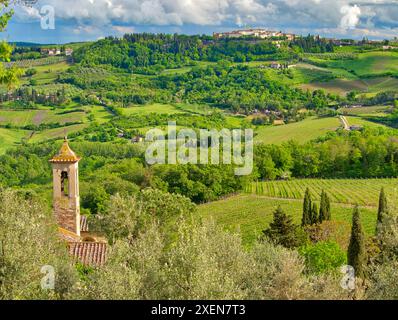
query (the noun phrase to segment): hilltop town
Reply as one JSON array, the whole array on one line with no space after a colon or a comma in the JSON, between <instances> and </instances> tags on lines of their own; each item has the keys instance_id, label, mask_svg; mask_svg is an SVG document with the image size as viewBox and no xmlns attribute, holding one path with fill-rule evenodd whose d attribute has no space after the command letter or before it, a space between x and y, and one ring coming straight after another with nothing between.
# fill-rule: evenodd
<instances>
[{"instance_id":1,"label":"hilltop town","mask_svg":"<svg viewBox=\"0 0 398 320\"><path fill-rule=\"evenodd\" d=\"M236 39L243 38L250 39L248 38L268 39L276 41L279 40L293 41L297 38L302 38L302 35L298 35L291 33L286 33L282 31L275 31L259 28L254 29L242 29L224 32L214 32L213 35L214 39ZM316 40L323 40L337 46L363 45L366 44L372 45L381 44L385 44L383 47L384 50L391 50L398 47L398 46L387 45L390 41L386 40L370 40L366 38L361 40L345 39L341 39L325 37L321 37L320 35L315 35L312 37ZM394 37L391 42L398 42L398 37Z\"/></svg>"}]
</instances>

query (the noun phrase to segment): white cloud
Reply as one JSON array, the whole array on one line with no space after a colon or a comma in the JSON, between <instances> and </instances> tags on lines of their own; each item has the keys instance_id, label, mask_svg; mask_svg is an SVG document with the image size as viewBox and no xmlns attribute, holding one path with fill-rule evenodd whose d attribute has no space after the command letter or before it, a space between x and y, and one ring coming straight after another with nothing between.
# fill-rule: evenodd
<instances>
[{"instance_id":1,"label":"white cloud","mask_svg":"<svg viewBox=\"0 0 398 320\"><path fill-rule=\"evenodd\" d=\"M360 20L361 10L357 5L352 6L348 5L346 5L342 7L340 12L344 15L341 19L340 23L340 27L344 29L354 29L358 24Z\"/></svg>"},{"instance_id":2,"label":"white cloud","mask_svg":"<svg viewBox=\"0 0 398 320\"><path fill-rule=\"evenodd\" d=\"M124 26L112 26L112 29L121 34L134 33L135 29L134 27Z\"/></svg>"},{"instance_id":3,"label":"white cloud","mask_svg":"<svg viewBox=\"0 0 398 320\"><path fill-rule=\"evenodd\" d=\"M73 29L73 33L76 34L81 34L83 33L92 34L98 31L97 29L92 26L77 26L77 27Z\"/></svg>"},{"instance_id":4,"label":"white cloud","mask_svg":"<svg viewBox=\"0 0 398 320\"><path fill-rule=\"evenodd\" d=\"M93 25L97 27L107 28L116 25L127 25L172 26L181 27L186 25L207 26L222 26L229 27L251 25L296 29L305 28L313 29L320 28L339 28L343 29L366 28L394 29L398 27L398 1L393 0L256 0L39 0L38 8L41 4L48 4L54 6L57 20L76 21L78 25ZM20 21L38 19L37 9L28 10L19 8L16 12L16 18Z\"/></svg>"}]
</instances>

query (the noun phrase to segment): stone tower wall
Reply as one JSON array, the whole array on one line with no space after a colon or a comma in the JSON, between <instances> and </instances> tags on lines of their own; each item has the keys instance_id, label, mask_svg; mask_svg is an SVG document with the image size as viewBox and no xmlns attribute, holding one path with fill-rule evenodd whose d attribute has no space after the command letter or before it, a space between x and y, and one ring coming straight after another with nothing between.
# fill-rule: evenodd
<instances>
[{"instance_id":1,"label":"stone tower wall","mask_svg":"<svg viewBox=\"0 0 398 320\"><path fill-rule=\"evenodd\" d=\"M78 167L78 162L73 163L53 163L53 207L56 220L59 226L80 236L80 203L79 190ZM68 193L67 195L63 194L61 188L61 176L62 172L67 172L68 176L68 188L67 186Z\"/></svg>"}]
</instances>

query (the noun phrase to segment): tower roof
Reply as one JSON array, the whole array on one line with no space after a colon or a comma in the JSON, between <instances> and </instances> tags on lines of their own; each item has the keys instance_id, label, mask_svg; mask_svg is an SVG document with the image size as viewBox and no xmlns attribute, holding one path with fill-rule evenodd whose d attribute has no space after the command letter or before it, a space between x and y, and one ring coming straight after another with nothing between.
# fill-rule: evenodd
<instances>
[{"instance_id":1,"label":"tower roof","mask_svg":"<svg viewBox=\"0 0 398 320\"><path fill-rule=\"evenodd\" d=\"M69 146L67 138L65 136L63 144L58 154L53 157L50 161L52 163L66 163L70 162L71 163L78 162L81 158L76 155L71 149Z\"/></svg>"}]
</instances>

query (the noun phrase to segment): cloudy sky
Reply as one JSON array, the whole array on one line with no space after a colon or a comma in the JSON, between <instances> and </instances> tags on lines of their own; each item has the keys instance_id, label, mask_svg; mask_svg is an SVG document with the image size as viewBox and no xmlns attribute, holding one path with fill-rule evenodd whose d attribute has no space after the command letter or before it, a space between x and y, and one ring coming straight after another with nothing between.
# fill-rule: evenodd
<instances>
[{"instance_id":1,"label":"cloudy sky","mask_svg":"<svg viewBox=\"0 0 398 320\"><path fill-rule=\"evenodd\" d=\"M7 29L1 36L11 41L26 41L44 43L59 43L75 41L93 40L110 35L119 36L128 32L154 32L200 34L210 34L214 31L224 31L247 27L262 27L304 34L320 34L326 36L334 36L356 38L366 37L380 39L398 37L398 0L231 0L36 0L37 3L30 7L19 4L15 4L15 14ZM51 26L51 19L46 18L54 12L55 29L42 29ZM16 0L20 2L29 2L35 0Z\"/></svg>"}]
</instances>

